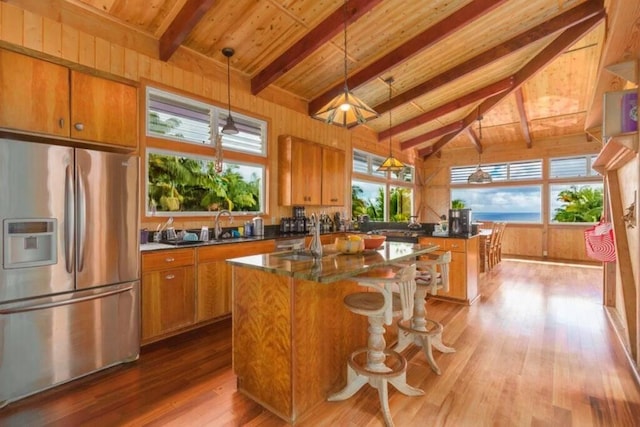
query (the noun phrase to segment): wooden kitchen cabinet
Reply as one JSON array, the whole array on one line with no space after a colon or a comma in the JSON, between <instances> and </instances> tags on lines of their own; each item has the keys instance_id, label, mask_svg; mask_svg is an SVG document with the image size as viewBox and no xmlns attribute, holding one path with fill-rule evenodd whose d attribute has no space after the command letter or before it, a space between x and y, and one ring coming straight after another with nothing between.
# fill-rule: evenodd
<instances>
[{"instance_id":1,"label":"wooden kitchen cabinet","mask_svg":"<svg viewBox=\"0 0 640 427\"><path fill-rule=\"evenodd\" d=\"M332 206L345 206L345 155L344 151L322 146L318 144L298 138L282 134L279 138L278 152L279 204L285 206L299 205Z\"/></svg>"},{"instance_id":2,"label":"wooden kitchen cabinet","mask_svg":"<svg viewBox=\"0 0 640 427\"><path fill-rule=\"evenodd\" d=\"M128 147L136 149L138 141L138 123L137 88L122 83L101 78L71 70L71 137L81 139Z\"/></svg>"},{"instance_id":3,"label":"wooden kitchen cabinet","mask_svg":"<svg viewBox=\"0 0 640 427\"><path fill-rule=\"evenodd\" d=\"M142 254L142 287L141 302L142 324L142 344L151 342L169 335L173 332L194 324L195 320L195 303L196 299L195 278L195 262L194 249L180 249Z\"/></svg>"},{"instance_id":4,"label":"wooden kitchen cabinet","mask_svg":"<svg viewBox=\"0 0 640 427\"><path fill-rule=\"evenodd\" d=\"M336 150L322 147L322 194L321 201L323 206L345 206L345 155L344 151Z\"/></svg>"},{"instance_id":5,"label":"wooden kitchen cabinet","mask_svg":"<svg viewBox=\"0 0 640 427\"><path fill-rule=\"evenodd\" d=\"M450 275L449 292L444 292L440 291L436 297L471 304L478 298L479 254L479 240L477 237L467 238L429 237L423 237L419 239L419 244L435 244L441 248L434 254L440 254L447 251L451 251L452 257L450 268Z\"/></svg>"},{"instance_id":6,"label":"wooden kitchen cabinet","mask_svg":"<svg viewBox=\"0 0 640 427\"><path fill-rule=\"evenodd\" d=\"M136 87L75 71L59 65L18 53L0 49L0 128L70 138L135 149L138 143L138 120L137 91Z\"/></svg>"},{"instance_id":7,"label":"wooden kitchen cabinet","mask_svg":"<svg viewBox=\"0 0 640 427\"><path fill-rule=\"evenodd\" d=\"M226 263L226 259L275 251L275 239L251 242L205 246L197 248L197 309L196 322L202 322L231 314L232 268Z\"/></svg>"},{"instance_id":8,"label":"wooden kitchen cabinet","mask_svg":"<svg viewBox=\"0 0 640 427\"><path fill-rule=\"evenodd\" d=\"M0 49L0 127L4 128L48 134L65 137L69 137L69 70L65 67L9 51Z\"/></svg>"}]
</instances>

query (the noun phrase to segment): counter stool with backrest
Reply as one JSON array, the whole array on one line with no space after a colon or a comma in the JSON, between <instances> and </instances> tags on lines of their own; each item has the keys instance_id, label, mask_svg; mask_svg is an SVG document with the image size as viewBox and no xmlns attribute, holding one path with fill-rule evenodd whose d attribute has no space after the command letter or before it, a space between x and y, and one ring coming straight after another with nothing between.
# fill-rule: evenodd
<instances>
[{"instance_id":1,"label":"counter stool with backrest","mask_svg":"<svg viewBox=\"0 0 640 427\"><path fill-rule=\"evenodd\" d=\"M502 250L502 244L504 233L506 226L506 222L502 222L499 230L499 234L496 243L496 256L497 262L495 263L500 263L502 258L501 256Z\"/></svg>"},{"instance_id":2,"label":"counter stool with backrest","mask_svg":"<svg viewBox=\"0 0 640 427\"><path fill-rule=\"evenodd\" d=\"M345 400L351 397L367 383L377 389L385 423L388 426L393 426L388 400L388 383L392 384L397 390L408 396L416 396L425 394L422 390L409 386L406 382L407 361L399 352L386 348L384 325L392 325L394 312L402 312L402 318L409 318L413 310L413 300L416 287L415 278L417 267L413 264L393 270L389 268L379 269L354 277L358 284L370 288L374 292L359 292L348 295L344 298L344 303L348 309L357 314L367 316L369 325L368 330L369 334L367 347L356 350L350 356L348 360L347 384L342 390L328 397L329 401ZM392 290L397 287L397 293Z\"/></svg>"},{"instance_id":3,"label":"counter stool with backrest","mask_svg":"<svg viewBox=\"0 0 640 427\"><path fill-rule=\"evenodd\" d=\"M427 360L433 371L440 375L441 371L434 360L432 347L444 353L453 353L454 349L443 344L442 339L443 325L439 322L426 317L425 302L427 294L436 295L441 290L448 293L449 287L449 269L451 261L451 251L438 255L428 255L415 262L418 270L416 277L416 291L414 295L413 311L411 319L399 319L398 324L398 343L394 350L401 352L411 344L416 344L422 348Z\"/></svg>"}]
</instances>

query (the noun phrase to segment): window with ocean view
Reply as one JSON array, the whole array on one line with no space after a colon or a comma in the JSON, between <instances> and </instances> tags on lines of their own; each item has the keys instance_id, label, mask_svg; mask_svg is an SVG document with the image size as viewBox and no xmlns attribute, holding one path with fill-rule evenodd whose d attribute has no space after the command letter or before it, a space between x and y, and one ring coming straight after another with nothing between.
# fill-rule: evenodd
<instances>
[{"instance_id":1,"label":"window with ocean view","mask_svg":"<svg viewBox=\"0 0 640 427\"><path fill-rule=\"evenodd\" d=\"M542 188L539 184L529 186L515 186L459 188L451 188L451 200L461 200L467 208L472 208L472 220L477 221L498 221L532 223L542 223Z\"/></svg>"}]
</instances>

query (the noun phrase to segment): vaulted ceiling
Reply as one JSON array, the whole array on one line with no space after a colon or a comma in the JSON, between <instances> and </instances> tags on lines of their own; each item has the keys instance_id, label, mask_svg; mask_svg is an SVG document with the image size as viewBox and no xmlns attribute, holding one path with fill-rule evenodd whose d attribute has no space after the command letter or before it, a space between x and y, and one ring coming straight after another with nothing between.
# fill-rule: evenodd
<instances>
[{"instance_id":1,"label":"vaulted ceiling","mask_svg":"<svg viewBox=\"0 0 640 427\"><path fill-rule=\"evenodd\" d=\"M344 23L347 16L347 53L348 85L354 93L379 113L379 117L366 123L384 142L392 135L404 150L417 150L421 156L428 157L443 149L472 146L481 152L483 145L495 143L521 144L524 149L543 138L583 133L604 40L605 14L602 0L349 0L345 8L343 0L56 0L49 3L70 5L122 24L146 40L157 43L157 57L170 61L177 49L186 49L226 65L221 48L232 47L237 52L231 59L231 69L250 80L252 93L259 97L267 87L275 87L308 103L309 114L318 110L343 88L344 82ZM394 77L393 94L389 101L387 77ZM482 138L478 126L479 115L482 119ZM6 0L18 3L30 3L25 0Z\"/></svg>"}]
</instances>

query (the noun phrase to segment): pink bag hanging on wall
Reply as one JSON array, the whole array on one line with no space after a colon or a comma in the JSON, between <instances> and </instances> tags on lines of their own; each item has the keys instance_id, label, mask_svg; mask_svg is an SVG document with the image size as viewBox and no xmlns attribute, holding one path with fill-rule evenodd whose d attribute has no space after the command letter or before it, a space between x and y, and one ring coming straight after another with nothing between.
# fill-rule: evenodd
<instances>
[{"instance_id":1,"label":"pink bag hanging on wall","mask_svg":"<svg viewBox=\"0 0 640 427\"><path fill-rule=\"evenodd\" d=\"M615 242L611 223L601 222L600 224L586 229L584 233L586 253L591 258L603 262L614 262L616 259Z\"/></svg>"}]
</instances>

